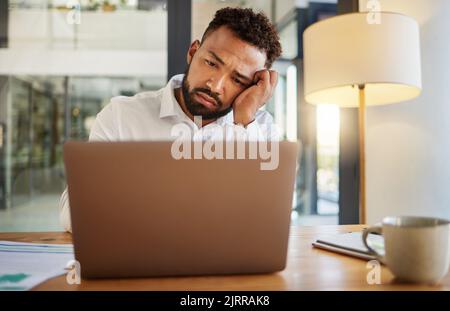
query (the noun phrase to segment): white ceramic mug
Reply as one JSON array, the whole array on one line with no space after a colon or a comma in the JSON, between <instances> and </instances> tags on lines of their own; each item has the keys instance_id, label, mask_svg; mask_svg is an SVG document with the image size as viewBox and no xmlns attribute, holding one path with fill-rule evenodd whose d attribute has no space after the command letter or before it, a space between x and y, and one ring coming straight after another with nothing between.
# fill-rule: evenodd
<instances>
[{"instance_id":1,"label":"white ceramic mug","mask_svg":"<svg viewBox=\"0 0 450 311\"><path fill-rule=\"evenodd\" d=\"M399 217L387 217L383 219L382 223L364 230L363 235L363 242L372 254L381 262L385 264L399 281L434 284L444 277L448 273L450 256L450 240L449 235L450 221L436 218L407 216L401 216ZM370 233L382 234L384 239L385 251L384 255L379 254L369 243L367 238Z\"/></svg>"}]
</instances>

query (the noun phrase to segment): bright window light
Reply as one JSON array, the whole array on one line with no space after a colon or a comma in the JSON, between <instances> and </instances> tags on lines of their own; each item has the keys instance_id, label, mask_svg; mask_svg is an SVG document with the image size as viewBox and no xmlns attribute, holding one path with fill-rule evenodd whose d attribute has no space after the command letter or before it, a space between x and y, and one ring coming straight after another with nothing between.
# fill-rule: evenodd
<instances>
[{"instance_id":1,"label":"bright window light","mask_svg":"<svg viewBox=\"0 0 450 311\"><path fill-rule=\"evenodd\" d=\"M295 65L290 65L287 70L286 81L286 90L287 88L286 97L287 102L286 109L286 135L288 140L297 140L297 69Z\"/></svg>"}]
</instances>

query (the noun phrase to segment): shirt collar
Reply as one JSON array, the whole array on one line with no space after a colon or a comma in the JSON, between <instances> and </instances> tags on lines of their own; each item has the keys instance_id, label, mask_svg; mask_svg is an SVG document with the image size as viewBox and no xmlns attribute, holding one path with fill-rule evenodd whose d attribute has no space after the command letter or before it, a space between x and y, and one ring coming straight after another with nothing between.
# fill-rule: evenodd
<instances>
[{"instance_id":1,"label":"shirt collar","mask_svg":"<svg viewBox=\"0 0 450 311\"><path fill-rule=\"evenodd\" d=\"M185 115L177 101L174 93L174 89L181 87L182 82L184 75L180 74L181 75L177 75L173 76L164 88L163 88L161 105L160 110L160 118L164 118L170 116L181 117Z\"/></svg>"},{"instance_id":2,"label":"shirt collar","mask_svg":"<svg viewBox=\"0 0 450 311\"><path fill-rule=\"evenodd\" d=\"M184 74L180 74L172 77L167 84L163 89L162 94L162 98L160 110L160 118L171 117L184 118L188 118L188 117L181 108L175 97L174 90L181 87ZM220 125L229 124L233 124L234 120L233 111L230 111L228 114L217 119L214 123Z\"/></svg>"}]
</instances>

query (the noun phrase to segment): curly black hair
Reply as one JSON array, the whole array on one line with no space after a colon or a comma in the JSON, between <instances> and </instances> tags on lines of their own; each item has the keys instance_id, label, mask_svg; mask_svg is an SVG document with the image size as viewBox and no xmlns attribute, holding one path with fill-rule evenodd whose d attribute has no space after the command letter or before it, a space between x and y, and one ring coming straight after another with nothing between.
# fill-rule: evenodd
<instances>
[{"instance_id":1,"label":"curly black hair","mask_svg":"<svg viewBox=\"0 0 450 311\"><path fill-rule=\"evenodd\" d=\"M209 24L202 37L202 43L209 34L223 26L227 27L239 38L265 52L267 58L265 67L270 69L273 63L281 54L282 50L279 36L274 26L264 13L255 13L252 9L246 8L234 8L229 7L218 10L215 14L214 18Z\"/></svg>"}]
</instances>

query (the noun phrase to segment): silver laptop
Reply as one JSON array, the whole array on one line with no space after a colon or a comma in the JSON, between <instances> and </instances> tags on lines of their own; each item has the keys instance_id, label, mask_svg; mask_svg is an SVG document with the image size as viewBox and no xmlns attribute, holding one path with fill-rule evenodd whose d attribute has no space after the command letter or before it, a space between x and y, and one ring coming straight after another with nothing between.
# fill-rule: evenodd
<instances>
[{"instance_id":1,"label":"silver laptop","mask_svg":"<svg viewBox=\"0 0 450 311\"><path fill-rule=\"evenodd\" d=\"M242 159L198 159L178 158L173 156L172 142L67 142L64 146L64 158L67 176L75 255L81 266L81 276L87 278L110 277L134 277L268 273L283 270L286 264L289 229L297 159L300 146L295 142L279 142L278 167L272 170L261 170L262 157L254 159L248 155L250 148L246 143L246 157Z\"/></svg>"}]
</instances>

